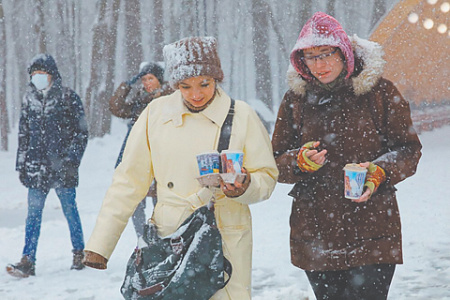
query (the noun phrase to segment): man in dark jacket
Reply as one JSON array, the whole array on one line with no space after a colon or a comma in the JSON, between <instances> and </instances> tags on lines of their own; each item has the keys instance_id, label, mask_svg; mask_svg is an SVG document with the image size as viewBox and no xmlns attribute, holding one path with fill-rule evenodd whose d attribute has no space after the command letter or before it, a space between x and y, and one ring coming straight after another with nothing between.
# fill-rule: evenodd
<instances>
[{"instance_id":1,"label":"man in dark jacket","mask_svg":"<svg viewBox=\"0 0 450 300\"><path fill-rule=\"evenodd\" d=\"M83 257L84 241L81 223L75 199L76 195L75 188L78 184L78 168L87 144L88 134L86 121L82 103L78 95L69 88L62 86L61 79L56 63L52 56L47 54L39 54L33 58L28 69L31 81L22 102L21 115L19 125L19 142L17 154L16 169L19 173L20 180L28 189L28 212L26 223L25 244L21 261L15 265L9 264L6 269L10 275L21 278L35 275L36 252L45 201L50 189L54 189L60 200L65 217L68 221L73 249L73 262L71 269L81 270L84 266L81 262Z\"/></svg>"}]
</instances>

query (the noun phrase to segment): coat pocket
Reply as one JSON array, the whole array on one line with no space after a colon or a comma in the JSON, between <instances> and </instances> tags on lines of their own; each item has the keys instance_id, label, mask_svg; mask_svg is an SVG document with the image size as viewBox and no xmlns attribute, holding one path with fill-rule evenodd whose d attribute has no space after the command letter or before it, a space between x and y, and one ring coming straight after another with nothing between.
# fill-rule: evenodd
<instances>
[{"instance_id":1,"label":"coat pocket","mask_svg":"<svg viewBox=\"0 0 450 300\"><path fill-rule=\"evenodd\" d=\"M291 235L291 239L298 240L306 241L315 239L317 237L318 229L317 230L318 222L315 213L314 205L312 201L301 197L298 197L293 199L293 200L290 218Z\"/></svg>"},{"instance_id":2,"label":"coat pocket","mask_svg":"<svg viewBox=\"0 0 450 300\"><path fill-rule=\"evenodd\" d=\"M385 191L382 193L373 195L366 203L355 207L351 218L352 224L348 227L354 229L354 237L358 240L375 239L383 237L396 236L400 236L401 232L401 224L398 207L395 195L393 191Z\"/></svg>"}]
</instances>

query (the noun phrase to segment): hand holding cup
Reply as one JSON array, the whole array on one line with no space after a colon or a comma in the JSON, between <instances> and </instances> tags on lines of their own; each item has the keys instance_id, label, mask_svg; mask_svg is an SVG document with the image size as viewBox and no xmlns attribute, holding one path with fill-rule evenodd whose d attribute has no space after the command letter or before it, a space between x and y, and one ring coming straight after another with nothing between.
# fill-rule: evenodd
<instances>
[{"instance_id":1,"label":"hand holding cup","mask_svg":"<svg viewBox=\"0 0 450 300\"><path fill-rule=\"evenodd\" d=\"M220 185L221 189L226 196L231 198L238 197L245 193L250 183L250 174L245 168L241 168L241 172L247 176L243 177L239 177L241 176L236 177L234 183L228 183L222 180L220 181ZM245 178L243 182L241 182L241 178Z\"/></svg>"}]
</instances>

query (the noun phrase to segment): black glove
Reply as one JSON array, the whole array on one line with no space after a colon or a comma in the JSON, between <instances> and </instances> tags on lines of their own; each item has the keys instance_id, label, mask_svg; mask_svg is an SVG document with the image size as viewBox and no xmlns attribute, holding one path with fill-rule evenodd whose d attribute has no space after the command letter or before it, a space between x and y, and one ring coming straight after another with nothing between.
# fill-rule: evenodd
<instances>
[{"instance_id":1,"label":"black glove","mask_svg":"<svg viewBox=\"0 0 450 300\"><path fill-rule=\"evenodd\" d=\"M125 83L130 86L136 83L136 81L143 77L146 74L142 72L139 73L127 81Z\"/></svg>"},{"instance_id":2,"label":"black glove","mask_svg":"<svg viewBox=\"0 0 450 300\"><path fill-rule=\"evenodd\" d=\"M21 183L25 186L27 186L28 182L28 176L27 176L25 168L18 170L19 172L19 179Z\"/></svg>"},{"instance_id":3,"label":"black glove","mask_svg":"<svg viewBox=\"0 0 450 300\"><path fill-rule=\"evenodd\" d=\"M63 163L61 169L57 171L59 179L60 179L62 183L66 184L70 184L76 179L78 170L78 165L72 161L68 159L66 159Z\"/></svg>"}]
</instances>

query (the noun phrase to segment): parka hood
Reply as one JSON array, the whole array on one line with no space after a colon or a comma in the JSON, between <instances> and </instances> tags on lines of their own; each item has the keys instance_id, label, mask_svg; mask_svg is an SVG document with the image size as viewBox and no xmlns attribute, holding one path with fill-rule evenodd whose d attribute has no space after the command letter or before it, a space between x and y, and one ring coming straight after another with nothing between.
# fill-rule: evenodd
<instances>
[{"instance_id":1,"label":"parka hood","mask_svg":"<svg viewBox=\"0 0 450 300\"><path fill-rule=\"evenodd\" d=\"M349 78L352 74L354 70L354 56L351 43L348 36L338 21L333 17L322 12L316 12L306 23L303 27L300 33L296 43L293 48L290 55L290 61L295 70L306 80L312 80L313 76L309 73L309 69L301 59L304 49L322 46L330 46L339 48L345 59L345 64L347 72L346 78Z\"/></svg>"},{"instance_id":2,"label":"parka hood","mask_svg":"<svg viewBox=\"0 0 450 300\"><path fill-rule=\"evenodd\" d=\"M32 73L37 70L44 71L52 76L52 80L56 81L61 79L61 76L57 67L57 65L55 59L49 54L39 54L32 58L32 59L29 64L28 71L30 77Z\"/></svg>"},{"instance_id":3,"label":"parka hood","mask_svg":"<svg viewBox=\"0 0 450 300\"><path fill-rule=\"evenodd\" d=\"M355 95L362 95L370 91L380 78L383 72L383 69L386 62L383 58L384 52L380 44L365 39L359 38L356 34L351 37L349 37L354 55L355 59L355 69L350 79L352 82L353 91ZM306 93L306 85L310 83L299 73L290 62L287 73L287 80L289 88L296 94L304 96Z\"/></svg>"}]
</instances>

